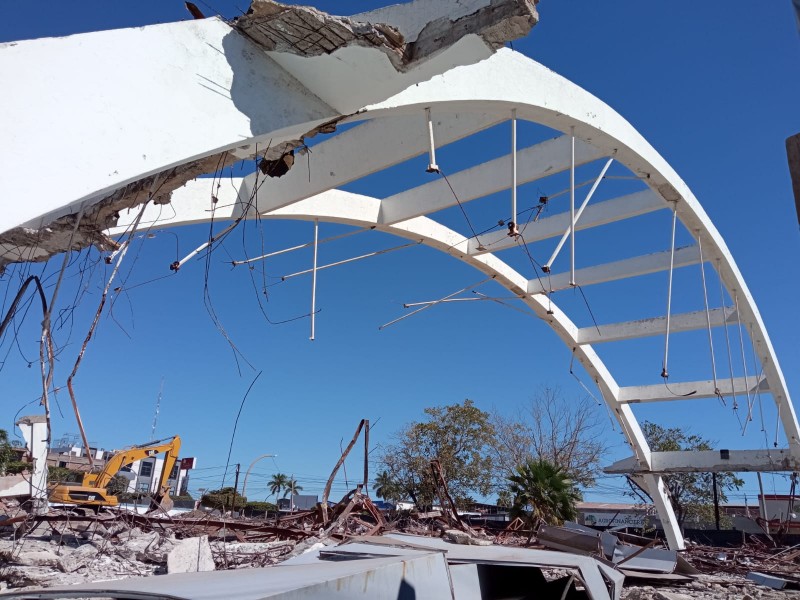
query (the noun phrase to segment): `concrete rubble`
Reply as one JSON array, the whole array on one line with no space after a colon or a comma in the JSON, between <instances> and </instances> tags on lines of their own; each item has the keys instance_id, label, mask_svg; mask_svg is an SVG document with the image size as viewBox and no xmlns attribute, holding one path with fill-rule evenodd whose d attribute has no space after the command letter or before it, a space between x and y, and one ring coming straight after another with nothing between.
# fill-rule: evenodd
<instances>
[{"instance_id":1,"label":"concrete rubble","mask_svg":"<svg viewBox=\"0 0 800 600\"><path fill-rule=\"evenodd\" d=\"M316 510L251 518L224 516L199 510L170 517L144 516L124 511L93 513L51 511L49 515L29 515L12 502L3 505L6 514L0 517L0 589L7 592L167 574L250 569L280 564L308 563L314 557L358 551L359 544L372 544L376 549L398 539L432 540L430 548L447 547L451 556L478 554L504 545L513 553L527 545L530 532L515 522L500 530L468 525L451 510L442 509L434 513L383 514L358 487L324 513L319 506ZM562 546L559 550L575 557L596 555L604 561L603 548L617 558L604 562L626 577L620 596L623 600L683 600L687 598L772 600L800 597L800 579L795 575L800 565L800 547L771 548L756 539L739 548L720 549L691 544L678 560L665 555L668 551L655 548L655 541L624 534L601 533L571 524L566 528L542 528L532 545L536 548ZM547 572L548 581L562 581L570 575L569 570L554 568ZM632 554L646 557L637 567ZM649 559L646 549L655 552Z\"/></svg>"}]
</instances>

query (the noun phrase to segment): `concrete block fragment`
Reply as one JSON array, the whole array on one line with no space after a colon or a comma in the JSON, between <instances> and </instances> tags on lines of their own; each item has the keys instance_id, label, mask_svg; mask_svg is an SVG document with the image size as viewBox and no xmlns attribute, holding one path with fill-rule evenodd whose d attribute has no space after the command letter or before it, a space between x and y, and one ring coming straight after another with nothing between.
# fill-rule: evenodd
<instances>
[{"instance_id":1,"label":"concrete block fragment","mask_svg":"<svg viewBox=\"0 0 800 600\"><path fill-rule=\"evenodd\" d=\"M98 554L98 550L93 544L84 544L73 551L60 557L58 568L65 573L71 573L83 567L87 567Z\"/></svg>"},{"instance_id":2,"label":"concrete block fragment","mask_svg":"<svg viewBox=\"0 0 800 600\"><path fill-rule=\"evenodd\" d=\"M25 566L46 567L57 567L59 562L59 557L48 550L39 550L35 551L26 551L20 552L17 556L12 559L14 563Z\"/></svg>"},{"instance_id":3,"label":"concrete block fragment","mask_svg":"<svg viewBox=\"0 0 800 600\"><path fill-rule=\"evenodd\" d=\"M214 571L215 567L208 538L208 535L181 540L167 556L167 569L168 573L182 573L206 571Z\"/></svg>"}]
</instances>

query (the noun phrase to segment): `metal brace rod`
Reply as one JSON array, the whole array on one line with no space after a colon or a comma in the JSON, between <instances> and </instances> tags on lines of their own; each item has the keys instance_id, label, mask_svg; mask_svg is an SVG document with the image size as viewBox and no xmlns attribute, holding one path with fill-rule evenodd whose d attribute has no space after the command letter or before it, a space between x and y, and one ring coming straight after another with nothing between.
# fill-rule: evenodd
<instances>
[{"instance_id":1,"label":"metal brace rod","mask_svg":"<svg viewBox=\"0 0 800 600\"><path fill-rule=\"evenodd\" d=\"M232 261L232 265L235 266L247 264L275 256L309 247L314 245L315 241L309 242L295 246L268 253L260 256L238 261ZM319 240L315 243L321 244L358 234L371 230L373 228L363 228Z\"/></svg>"},{"instance_id":2,"label":"metal brace rod","mask_svg":"<svg viewBox=\"0 0 800 600\"><path fill-rule=\"evenodd\" d=\"M429 107L425 109L429 140L429 164L426 171L430 173L440 173L439 168L436 162L434 137L433 130L433 125L431 117L431 111Z\"/></svg>"},{"instance_id":3,"label":"metal brace rod","mask_svg":"<svg viewBox=\"0 0 800 600\"><path fill-rule=\"evenodd\" d=\"M318 243L319 223L318 219L314 219L314 248L313 252L312 285L311 319L311 327L310 340L314 342L315 336L315 325L316 303L316 297L318 252Z\"/></svg>"},{"instance_id":4,"label":"metal brace rod","mask_svg":"<svg viewBox=\"0 0 800 600\"><path fill-rule=\"evenodd\" d=\"M350 258L316 267L316 271L318 271L367 258L384 254L397 250L420 244L422 242L412 242L405 244L385 249ZM307 269L280 277L282 281L313 272L315 269Z\"/></svg>"},{"instance_id":5,"label":"metal brace rod","mask_svg":"<svg viewBox=\"0 0 800 600\"><path fill-rule=\"evenodd\" d=\"M405 315L382 325L377 329L381 330L385 328L420 312L442 303L462 293L471 288L477 287L495 278L491 276L471 285L467 286L440 299L432 302Z\"/></svg>"},{"instance_id":6,"label":"metal brace rod","mask_svg":"<svg viewBox=\"0 0 800 600\"><path fill-rule=\"evenodd\" d=\"M575 220L576 222L575 213L575 138L574 125L571 128L571 153L570 176L570 247L571 251L570 262L570 286L575 286Z\"/></svg>"},{"instance_id":7,"label":"metal brace rod","mask_svg":"<svg viewBox=\"0 0 800 600\"><path fill-rule=\"evenodd\" d=\"M519 232L517 224L517 128L516 107L511 112L511 168L512 172L511 191L511 221L509 224L509 235L516 237Z\"/></svg>"},{"instance_id":8,"label":"metal brace rod","mask_svg":"<svg viewBox=\"0 0 800 600\"><path fill-rule=\"evenodd\" d=\"M500 298L491 297L475 292L480 297L452 298L448 299L440 303L472 301L486 301L515 300L521 298L518 296L512 296ZM440 301L436 300L431 301L427 301L408 303L403 304L403 308L409 308L432 304Z\"/></svg>"},{"instance_id":9,"label":"metal brace rod","mask_svg":"<svg viewBox=\"0 0 800 600\"><path fill-rule=\"evenodd\" d=\"M584 210L593 196L594 193L605 176L605 174L613 161L613 158L609 158L587 194L581 206L575 214L573 223L577 222L580 218ZM572 229L568 228L564 233L549 260L545 264L543 269L545 272L549 271L553 263L567 239L571 234ZM573 272L573 282L574 280L574 270ZM574 260L573 267L574 269Z\"/></svg>"}]
</instances>

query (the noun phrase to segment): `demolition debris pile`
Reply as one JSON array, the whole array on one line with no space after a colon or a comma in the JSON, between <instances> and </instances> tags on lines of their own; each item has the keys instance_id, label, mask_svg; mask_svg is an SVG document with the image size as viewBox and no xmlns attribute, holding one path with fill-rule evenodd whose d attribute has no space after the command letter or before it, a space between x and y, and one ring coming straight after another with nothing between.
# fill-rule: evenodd
<instances>
[{"instance_id":1,"label":"demolition debris pile","mask_svg":"<svg viewBox=\"0 0 800 600\"><path fill-rule=\"evenodd\" d=\"M53 511L46 515L27 514L14 502L0 507L0 589L60 586L149 575L265 567L311 551L328 548L327 553L347 542L379 543L386 534L408 533L440 539L453 545L518 547L528 545L530 534L517 521L498 531L474 527L463 521L455 511L445 508L422 514L384 515L358 487L325 511L320 508L276 517L234 518L198 510L175 516L146 516L122 510L83 514ZM621 598L675 600L690 598L800 598L800 580L800 547L772 548L757 540L732 550L691 544L683 555L661 548L658 540L598 531L568 523L565 527L542 527L535 533L534 546L602 559L626 578Z\"/></svg>"}]
</instances>

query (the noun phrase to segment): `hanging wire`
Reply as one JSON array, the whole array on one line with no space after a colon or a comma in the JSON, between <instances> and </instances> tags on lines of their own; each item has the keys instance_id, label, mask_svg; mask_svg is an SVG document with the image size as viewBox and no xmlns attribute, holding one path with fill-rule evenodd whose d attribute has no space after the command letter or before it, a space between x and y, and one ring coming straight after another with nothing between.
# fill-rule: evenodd
<instances>
[{"instance_id":1,"label":"hanging wire","mask_svg":"<svg viewBox=\"0 0 800 600\"><path fill-rule=\"evenodd\" d=\"M715 359L709 306L705 273L703 252L702 247L702 235L698 229L698 246L700 258L700 266L704 299L704 303L706 316L708 337L714 387L714 392L723 405L727 405L722 395L718 385Z\"/></svg>"},{"instance_id":2,"label":"hanging wire","mask_svg":"<svg viewBox=\"0 0 800 600\"><path fill-rule=\"evenodd\" d=\"M437 171L441 174L450 190L458 205L471 231L473 236L478 242L480 245L480 240L471 222L463 205L457 195L455 191L444 172L440 169Z\"/></svg>"},{"instance_id":3,"label":"hanging wire","mask_svg":"<svg viewBox=\"0 0 800 600\"><path fill-rule=\"evenodd\" d=\"M572 375L579 384L596 403L598 406L602 404L601 402L583 382L573 370L575 354L577 347L573 347L571 357L569 368L569 374Z\"/></svg>"},{"instance_id":4,"label":"hanging wire","mask_svg":"<svg viewBox=\"0 0 800 600\"><path fill-rule=\"evenodd\" d=\"M750 389L746 356L744 345L744 336L739 307L738 296L738 291L734 289L734 302L737 318L737 325L739 338L743 372L748 403L748 412L743 425L742 434L744 437L748 425L753 419L752 415L754 399Z\"/></svg>"},{"instance_id":5,"label":"hanging wire","mask_svg":"<svg viewBox=\"0 0 800 600\"><path fill-rule=\"evenodd\" d=\"M548 279L548 285L546 288L538 271L543 268L534 258L531 253L527 243L521 232L517 237L517 241L521 240L522 242L521 246L530 262L540 286L548 300L548 307L547 314L553 315L551 294L553 293L550 279L550 274L546 272Z\"/></svg>"},{"instance_id":6,"label":"hanging wire","mask_svg":"<svg viewBox=\"0 0 800 600\"><path fill-rule=\"evenodd\" d=\"M741 417L738 412L737 394L734 384L734 373L728 323L727 322L727 312L725 309L725 290L721 274L721 260L717 257L717 270L720 287L720 303L723 313L723 325L725 337L731 386L732 402L732 408L739 422L740 427L742 426Z\"/></svg>"}]
</instances>

